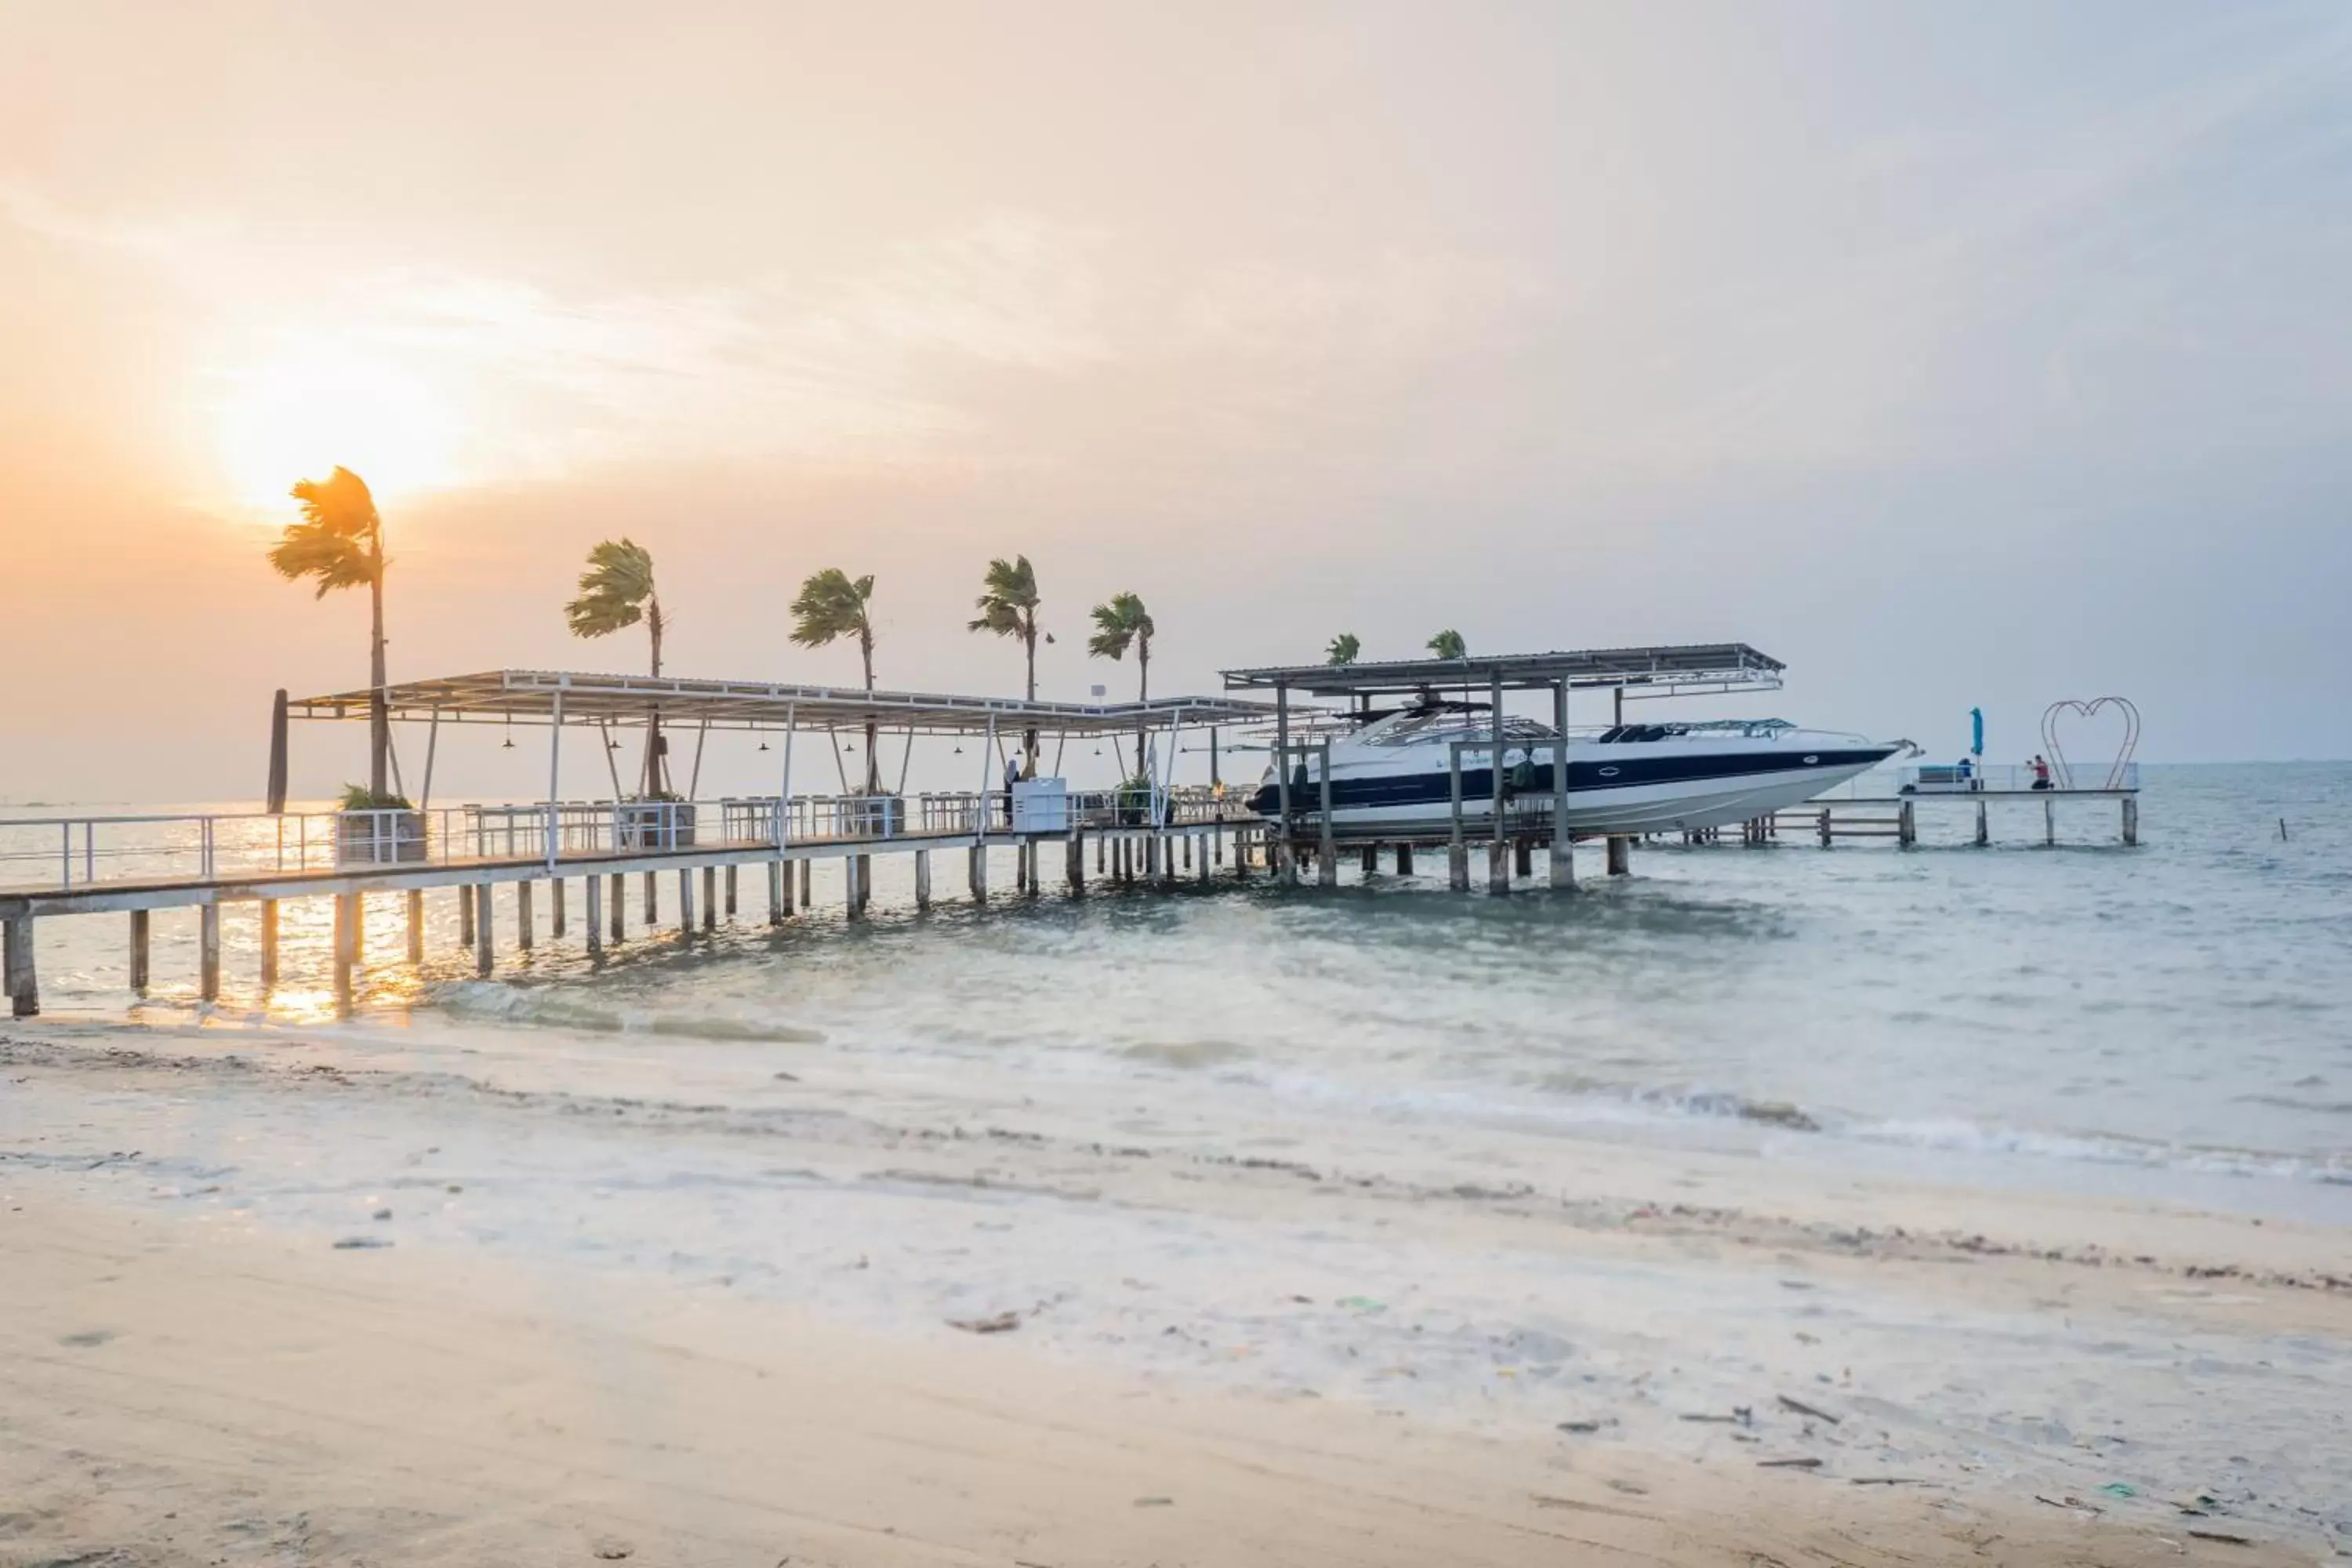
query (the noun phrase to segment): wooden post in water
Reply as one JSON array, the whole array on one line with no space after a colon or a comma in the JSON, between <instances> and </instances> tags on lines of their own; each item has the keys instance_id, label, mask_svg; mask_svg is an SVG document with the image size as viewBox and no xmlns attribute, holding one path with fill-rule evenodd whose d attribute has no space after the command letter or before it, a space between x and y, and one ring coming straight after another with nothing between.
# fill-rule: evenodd
<instances>
[{"instance_id":1,"label":"wooden post in water","mask_svg":"<svg viewBox=\"0 0 2352 1568\"><path fill-rule=\"evenodd\" d=\"M648 871L643 874L642 900L642 922L649 931L658 924L656 872Z\"/></svg>"},{"instance_id":2,"label":"wooden post in water","mask_svg":"<svg viewBox=\"0 0 2352 1568\"><path fill-rule=\"evenodd\" d=\"M200 906L200 999L205 1002L217 1001L220 992L221 950L219 905L215 902L207 902ZM357 895L349 895L356 902Z\"/></svg>"},{"instance_id":3,"label":"wooden post in water","mask_svg":"<svg viewBox=\"0 0 2352 1568\"><path fill-rule=\"evenodd\" d=\"M1898 847L1915 847L1916 840L1916 803L1909 796L1899 802L1897 826Z\"/></svg>"},{"instance_id":4,"label":"wooden post in water","mask_svg":"<svg viewBox=\"0 0 2352 1568\"><path fill-rule=\"evenodd\" d=\"M474 889L469 886L461 886L457 889L459 921L459 939L461 946L470 948L476 942L476 897ZM265 918L270 932L274 937L274 919ZM267 970L270 954L265 950L265 965Z\"/></svg>"},{"instance_id":5,"label":"wooden post in water","mask_svg":"<svg viewBox=\"0 0 2352 1568\"><path fill-rule=\"evenodd\" d=\"M260 984L265 994L275 989L278 978L278 902L275 900L263 900L259 908Z\"/></svg>"},{"instance_id":6,"label":"wooden post in water","mask_svg":"<svg viewBox=\"0 0 2352 1568\"><path fill-rule=\"evenodd\" d=\"M678 917L678 929L681 933L689 936L693 933L695 920L693 873L690 868L679 868L677 874L679 912Z\"/></svg>"},{"instance_id":7,"label":"wooden post in water","mask_svg":"<svg viewBox=\"0 0 2352 1568\"><path fill-rule=\"evenodd\" d=\"M987 851L985 844L974 844L968 852L968 889L974 903L984 905L987 900Z\"/></svg>"},{"instance_id":8,"label":"wooden post in water","mask_svg":"<svg viewBox=\"0 0 2352 1568\"><path fill-rule=\"evenodd\" d=\"M1212 876L1212 860L1209 845L1204 840L1197 846L1198 879L1204 887L1210 883Z\"/></svg>"},{"instance_id":9,"label":"wooden post in water","mask_svg":"<svg viewBox=\"0 0 2352 1568\"><path fill-rule=\"evenodd\" d=\"M803 858L798 864L799 898L798 908L807 909L813 906L813 860Z\"/></svg>"},{"instance_id":10,"label":"wooden post in water","mask_svg":"<svg viewBox=\"0 0 2352 1568\"><path fill-rule=\"evenodd\" d=\"M2121 831L2123 843L2126 846L2136 846L2138 841L2138 807L2136 795L2126 795L2121 800Z\"/></svg>"},{"instance_id":11,"label":"wooden post in water","mask_svg":"<svg viewBox=\"0 0 2352 1568\"><path fill-rule=\"evenodd\" d=\"M715 931L718 912L717 880L717 867L706 866L702 869L702 929L707 932Z\"/></svg>"},{"instance_id":12,"label":"wooden post in water","mask_svg":"<svg viewBox=\"0 0 2352 1568\"><path fill-rule=\"evenodd\" d=\"M857 910L863 913L871 901L873 880L873 858L869 854L853 857L853 867L856 889Z\"/></svg>"},{"instance_id":13,"label":"wooden post in water","mask_svg":"<svg viewBox=\"0 0 2352 1568\"><path fill-rule=\"evenodd\" d=\"M1362 847L1360 857L1360 874L1367 879L1376 875L1378 869L1379 847L1376 843L1368 843Z\"/></svg>"},{"instance_id":14,"label":"wooden post in water","mask_svg":"<svg viewBox=\"0 0 2352 1568\"><path fill-rule=\"evenodd\" d=\"M550 879L550 888L551 909L551 930L552 938L562 939L567 933L567 895L565 879L560 877Z\"/></svg>"},{"instance_id":15,"label":"wooden post in water","mask_svg":"<svg viewBox=\"0 0 2352 1568\"><path fill-rule=\"evenodd\" d=\"M1338 885L1338 857L1336 853L1333 790L1330 770L1330 742L1327 740L1318 744L1318 882L1320 887L1332 888Z\"/></svg>"},{"instance_id":16,"label":"wooden post in water","mask_svg":"<svg viewBox=\"0 0 2352 1568\"><path fill-rule=\"evenodd\" d=\"M518 950L524 952L531 951L535 942L533 904L533 882L527 878L515 882L515 902Z\"/></svg>"},{"instance_id":17,"label":"wooden post in water","mask_svg":"<svg viewBox=\"0 0 2352 1568\"><path fill-rule=\"evenodd\" d=\"M1554 727L1559 738L1553 753L1553 797L1552 833L1548 870L1549 886L1556 890L1568 890L1575 888L1572 837L1569 824L1568 688L1565 679L1556 683L1554 690Z\"/></svg>"},{"instance_id":18,"label":"wooden post in water","mask_svg":"<svg viewBox=\"0 0 2352 1568\"><path fill-rule=\"evenodd\" d=\"M28 915L16 915L0 921L0 986L5 986L13 1017L21 1018L37 1016L40 1010L34 944L34 918Z\"/></svg>"},{"instance_id":19,"label":"wooden post in water","mask_svg":"<svg viewBox=\"0 0 2352 1568\"><path fill-rule=\"evenodd\" d=\"M406 947L408 963L418 965L423 962L425 944L425 917L423 889L409 889L406 894Z\"/></svg>"},{"instance_id":20,"label":"wooden post in water","mask_svg":"<svg viewBox=\"0 0 2352 1568\"><path fill-rule=\"evenodd\" d=\"M844 874L844 886L843 890L845 917L851 921L862 921L864 914L863 902L859 896L857 867L857 857L844 857L840 862Z\"/></svg>"},{"instance_id":21,"label":"wooden post in water","mask_svg":"<svg viewBox=\"0 0 2352 1568\"><path fill-rule=\"evenodd\" d=\"M624 941L625 936L626 879L623 873L612 873L609 881L610 905L610 939L616 942Z\"/></svg>"},{"instance_id":22,"label":"wooden post in water","mask_svg":"<svg viewBox=\"0 0 2352 1568\"><path fill-rule=\"evenodd\" d=\"M358 895L361 900L358 909L360 918L354 921L354 960L364 960L366 946L364 922L364 895Z\"/></svg>"},{"instance_id":23,"label":"wooden post in water","mask_svg":"<svg viewBox=\"0 0 2352 1568\"><path fill-rule=\"evenodd\" d=\"M1236 828L1234 837L1233 865L1235 882L1247 880L1251 850L1251 830L1247 828Z\"/></svg>"},{"instance_id":24,"label":"wooden post in water","mask_svg":"<svg viewBox=\"0 0 2352 1568\"><path fill-rule=\"evenodd\" d=\"M1448 875L1450 890L1465 893L1469 889L1468 856L1463 814L1462 742L1449 742L1450 826Z\"/></svg>"},{"instance_id":25,"label":"wooden post in water","mask_svg":"<svg viewBox=\"0 0 2352 1568\"><path fill-rule=\"evenodd\" d=\"M583 879L583 910L585 949L592 960L601 959L604 952L602 894L604 883L600 877L593 874Z\"/></svg>"},{"instance_id":26,"label":"wooden post in water","mask_svg":"<svg viewBox=\"0 0 2352 1568\"><path fill-rule=\"evenodd\" d=\"M150 984L150 910L133 910L129 912L130 938L130 988L135 995L145 996Z\"/></svg>"},{"instance_id":27,"label":"wooden post in water","mask_svg":"<svg viewBox=\"0 0 2352 1568\"><path fill-rule=\"evenodd\" d=\"M1613 877L1630 875L1631 866L1632 839L1630 836L1619 834L1607 836L1607 874Z\"/></svg>"},{"instance_id":28,"label":"wooden post in water","mask_svg":"<svg viewBox=\"0 0 2352 1568\"><path fill-rule=\"evenodd\" d=\"M1515 837L1512 844L1515 875L1523 878L1532 877L1532 841L1524 837Z\"/></svg>"},{"instance_id":29,"label":"wooden post in water","mask_svg":"<svg viewBox=\"0 0 2352 1568\"><path fill-rule=\"evenodd\" d=\"M1413 874L1413 846L1409 842L1399 842L1394 848L1395 873L1400 876L1409 876Z\"/></svg>"},{"instance_id":30,"label":"wooden post in water","mask_svg":"<svg viewBox=\"0 0 2352 1568\"><path fill-rule=\"evenodd\" d=\"M919 912L928 911L931 906L931 873L930 852L927 850L916 850L914 866L915 904Z\"/></svg>"},{"instance_id":31,"label":"wooden post in water","mask_svg":"<svg viewBox=\"0 0 2352 1568\"><path fill-rule=\"evenodd\" d=\"M1074 826L1066 846L1066 882L1068 892L1074 895L1081 895L1085 892L1086 872L1085 839L1083 831Z\"/></svg>"},{"instance_id":32,"label":"wooden post in water","mask_svg":"<svg viewBox=\"0 0 2352 1568\"><path fill-rule=\"evenodd\" d=\"M348 1009L353 994L354 972L359 956L358 929L362 916L357 894L344 893L334 896L332 931L332 980L333 993L339 1008Z\"/></svg>"},{"instance_id":33,"label":"wooden post in water","mask_svg":"<svg viewBox=\"0 0 2352 1568\"><path fill-rule=\"evenodd\" d=\"M1981 847L1990 846L1988 803L1980 798L1975 804L1975 846Z\"/></svg>"},{"instance_id":34,"label":"wooden post in water","mask_svg":"<svg viewBox=\"0 0 2352 1568\"><path fill-rule=\"evenodd\" d=\"M2051 847L2055 846L2054 797L2046 794L2044 798L2045 813L2045 845Z\"/></svg>"},{"instance_id":35,"label":"wooden post in water","mask_svg":"<svg viewBox=\"0 0 2352 1568\"><path fill-rule=\"evenodd\" d=\"M486 880L472 886L473 917L472 925L478 978L490 978L493 963L492 886Z\"/></svg>"},{"instance_id":36,"label":"wooden post in water","mask_svg":"<svg viewBox=\"0 0 2352 1568\"><path fill-rule=\"evenodd\" d=\"M739 888L738 865L730 862L724 868L724 913L730 921L737 918L739 907Z\"/></svg>"}]
</instances>

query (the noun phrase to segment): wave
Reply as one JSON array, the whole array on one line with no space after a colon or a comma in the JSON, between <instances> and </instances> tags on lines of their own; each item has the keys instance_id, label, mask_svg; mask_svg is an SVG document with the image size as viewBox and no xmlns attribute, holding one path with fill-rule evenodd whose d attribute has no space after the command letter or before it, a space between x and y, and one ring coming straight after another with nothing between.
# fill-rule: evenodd
<instances>
[{"instance_id":1,"label":"wave","mask_svg":"<svg viewBox=\"0 0 2352 1568\"><path fill-rule=\"evenodd\" d=\"M593 1033L670 1037L719 1042L824 1044L828 1037L821 1029L731 1016L652 1011L598 1005L564 991L514 986L490 982L469 981L448 984L436 989L434 1001L460 1018Z\"/></svg>"}]
</instances>

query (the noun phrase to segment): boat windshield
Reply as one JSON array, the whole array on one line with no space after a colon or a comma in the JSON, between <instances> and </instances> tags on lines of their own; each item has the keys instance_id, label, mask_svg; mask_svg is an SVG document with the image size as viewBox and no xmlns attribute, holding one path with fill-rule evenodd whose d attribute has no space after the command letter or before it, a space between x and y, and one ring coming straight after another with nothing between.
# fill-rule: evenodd
<instances>
[{"instance_id":1,"label":"boat windshield","mask_svg":"<svg viewBox=\"0 0 2352 1568\"><path fill-rule=\"evenodd\" d=\"M1365 733L1360 739L1367 745L1399 746L1444 743L1456 740L1491 740L1493 730L1492 719L1483 712L1456 709L1432 709L1407 711ZM1506 742L1552 740L1558 733L1548 726L1523 717L1506 716L1503 726Z\"/></svg>"},{"instance_id":2,"label":"boat windshield","mask_svg":"<svg viewBox=\"0 0 2352 1568\"><path fill-rule=\"evenodd\" d=\"M1735 737L1746 739L1770 739L1796 728L1790 721L1776 719L1670 722L1613 726L1599 734L1597 743L1635 743L1689 738Z\"/></svg>"}]
</instances>

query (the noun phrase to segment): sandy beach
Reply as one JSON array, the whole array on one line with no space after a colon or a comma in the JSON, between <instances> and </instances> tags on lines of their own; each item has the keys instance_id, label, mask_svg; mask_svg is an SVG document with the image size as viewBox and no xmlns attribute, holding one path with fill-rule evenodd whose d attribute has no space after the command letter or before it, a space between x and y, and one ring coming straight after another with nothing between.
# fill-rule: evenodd
<instances>
[{"instance_id":1,"label":"sandy beach","mask_svg":"<svg viewBox=\"0 0 2352 1568\"><path fill-rule=\"evenodd\" d=\"M0 1039L0 1331L7 1343L0 1442L0 1562L685 1563L1459 1563L2311 1562L2347 1548L2352 1310L2342 1229L2154 1206L1832 1177L1748 1155L1492 1132L1476 1147L1418 1148L1373 1128L1307 1161L1270 1152L1274 1129L1228 1129L1216 1152L1180 1135L1181 1095L1156 1095L1151 1129L1076 1086L899 1082L869 1062L757 1067L772 1105L689 1080L664 1094L565 1092L541 1032L502 1052L496 1032L160 1030L65 1024ZM680 1178L637 1188L643 1164Z\"/></svg>"}]
</instances>

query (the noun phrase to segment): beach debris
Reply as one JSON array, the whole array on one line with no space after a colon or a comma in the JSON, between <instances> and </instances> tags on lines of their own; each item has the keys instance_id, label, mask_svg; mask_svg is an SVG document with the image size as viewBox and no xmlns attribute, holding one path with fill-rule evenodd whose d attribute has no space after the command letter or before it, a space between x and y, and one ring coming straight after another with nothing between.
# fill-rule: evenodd
<instances>
[{"instance_id":1,"label":"beach debris","mask_svg":"<svg viewBox=\"0 0 2352 1568\"><path fill-rule=\"evenodd\" d=\"M1758 1468L1771 1468L1802 1469L1810 1470L1821 1468L1824 1461L1817 1457L1805 1457L1768 1459L1758 1461Z\"/></svg>"},{"instance_id":2,"label":"beach debris","mask_svg":"<svg viewBox=\"0 0 2352 1568\"><path fill-rule=\"evenodd\" d=\"M1707 1413L1687 1413L1678 1415L1680 1420L1692 1423L1738 1425L1743 1426L1753 1426L1753 1406L1735 1406L1728 1415Z\"/></svg>"},{"instance_id":3,"label":"beach debris","mask_svg":"<svg viewBox=\"0 0 2352 1568\"><path fill-rule=\"evenodd\" d=\"M1170 1507L1174 1506L1174 1500L1171 1497L1159 1496L1148 1496L1135 1499L1132 1506L1139 1508L1149 1508Z\"/></svg>"},{"instance_id":4,"label":"beach debris","mask_svg":"<svg viewBox=\"0 0 2352 1568\"><path fill-rule=\"evenodd\" d=\"M94 1348L104 1345L116 1336L111 1331L100 1330L92 1330L63 1335L58 1341L62 1345L77 1348Z\"/></svg>"},{"instance_id":5,"label":"beach debris","mask_svg":"<svg viewBox=\"0 0 2352 1568\"><path fill-rule=\"evenodd\" d=\"M1370 1297L1361 1295L1353 1295L1338 1299L1334 1305L1366 1315L1386 1311L1386 1304Z\"/></svg>"},{"instance_id":6,"label":"beach debris","mask_svg":"<svg viewBox=\"0 0 2352 1568\"><path fill-rule=\"evenodd\" d=\"M777 1071L772 1076L775 1080L790 1082L797 1082L801 1081L796 1075L786 1071Z\"/></svg>"},{"instance_id":7,"label":"beach debris","mask_svg":"<svg viewBox=\"0 0 2352 1568\"><path fill-rule=\"evenodd\" d=\"M389 1206L379 1208L373 1213L372 1218L379 1222L391 1220L394 1216L394 1212Z\"/></svg>"},{"instance_id":8,"label":"beach debris","mask_svg":"<svg viewBox=\"0 0 2352 1568\"><path fill-rule=\"evenodd\" d=\"M446 1184L445 1190L448 1193L454 1194L462 1193L463 1188L461 1184L451 1183Z\"/></svg>"},{"instance_id":9,"label":"beach debris","mask_svg":"<svg viewBox=\"0 0 2352 1568\"><path fill-rule=\"evenodd\" d=\"M1649 1489L1633 1482L1615 1478L1609 1478L1606 1483L1612 1489L1627 1495L1641 1496L1648 1495Z\"/></svg>"},{"instance_id":10,"label":"beach debris","mask_svg":"<svg viewBox=\"0 0 2352 1568\"><path fill-rule=\"evenodd\" d=\"M338 1250L383 1249L394 1246L391 1239L374 1237L357 1236L339 1238L332 1243L332 1248Z\"/></svg>"},{"instance_id":11,"label":"beach debris","mask_svg":"<svg viewBox=\"0 0 2352 1568\"><path fill-rule=\"evenodd\" d=\"M619 1561L627 1559L634 1554L634 1547L630 1544L614 1538L599 1538L592 1546L593 1554L601 1561Z\"/></svg>"},{"instance_id":12,"label":"beach debris","mask_svg":"<svg viewBox=\"0 0 2352 1568\"><path fill-rule=\"evenodd\" d=\"M1556 1423L1556 1429L1561 1432L1573 1435L1590 1435L1597 1433L1605 1426L1617 1425L1614 1418L1583 1418Z\"/></svg>"},{"instance_id":13,"label":"beach debris","mask_svg":"<svg viewBox=\"0 0 2352 1568\"><path fill-rule=\"evenodd\" d=\"M2138 1494L2137 1489L2127 1483L2118 1482L2111 1482L2102 1486L2097 1489L2104 1494L2121 1499L2136 1498Z\"/></svg>"},{"instance_id":14,"label":"beach debris","mask_svg":"<svg viewBox=\"0 0 2352 1568\"><path fill-rule=\"evenodd\" d=\"M1010 1331L1018 1328L1022 1321L1022 1315L1018 1310L1008 1310L988 1317L972 1319L947 1319L949 1326L974 1334L988 1335Z\"/></svg>"},{"instance_id":15,"label":"beach debris","mask_svg":"<svg viewBox=\"0 0 2352 1568\"><path fill-rule=\"evenodd\" d=\"M1783 1394L1778 1396L1778 1403L1785 1409L1801 1415L1820 1419L1833 1425L1840 1425L1841 1417Z\"/></svg>"},{"instance_id":16,"label":"beach debris","mask_svg":"<svg viewBox=\"0 0 2352 1568\"><path fill-rule=\"evenodd\" d=\"M2254 1544L2251 1538L2230 1532L2192 1529L2185 1532L2190 1538L2236 1545L2250 1545Z\"/></svg>"},{"instance_id":17,"label":"beach debris","mask_svg":"<svg viewBox=\"0 0 2352 1568\"><path fill-rule=\"evenodd\" d=\"M2037 1493L2033 1495L2036 1501L2053 1507L2070 1510L2098 1514L2104 1510L2070 1494L2062 1499L2055 1499Z\"/></svg>"},{"instance_id":18,"label":"beach debris","mask_svg":"<svg viewBox=\"0 0 2352 1568\"><path fill-rule=\"evenodd\" d=\"M1879 1486L1933 1485L1939 1484L1925 1478L1917 1478L1896 1476L1868 1476L1850 1478L1850 1484L1857 1486Z\"/></svg>"}]
</instances>

